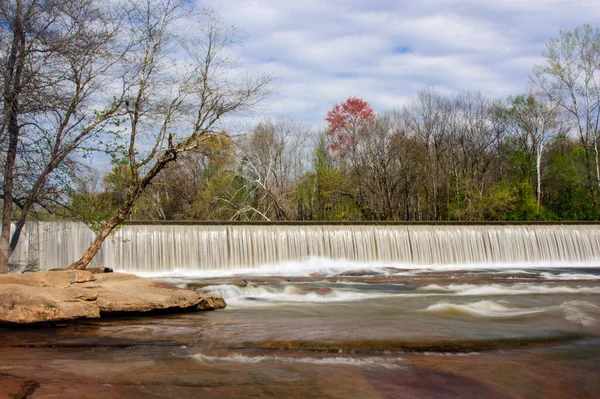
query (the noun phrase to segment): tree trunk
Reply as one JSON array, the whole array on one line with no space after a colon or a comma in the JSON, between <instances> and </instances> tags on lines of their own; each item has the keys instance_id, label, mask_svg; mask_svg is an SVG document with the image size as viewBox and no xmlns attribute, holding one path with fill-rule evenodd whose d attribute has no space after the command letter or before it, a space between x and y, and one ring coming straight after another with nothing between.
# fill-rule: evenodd
<instances>
[{"instance_id":1,"label":"tree trunk","mask_svg":"<svg viewBox=\"0 0 600 399\"><path fill-rule=\"evenodd\" d=\"M594 211L598 211L597 210L596 186L593 180L592 165L590 150L588 143L582 140L582 145L583 145L585 161L587 180L587 188L590 192L592 204Z\"/></svg>"},{"instance_id":2,"label":"tree trunk","mask_svg":"<svg viewBox=\"0 0 600 399\"><path fill-rule=\"evenodd\" d=\"M24 227L26 220L23 216L18 221L15 226L15 230L12 235L8 248L7 255L7 257L9 260L16 247L19 241L21 233Z\"/></svg>"},{"instance_id":3,"label":"tree trunk","mask_svg":"<svg viewBox=\"0 0 600 399\"><path fill-rule=\"evenodd\" d=\"M50 173L48 165L44 171L37 180L31 189L25 202L21 210L21 213L19 218L15 225L15 229L10 240L10 243L8 247L8 260L10 257L14 251L20 239L21 234L27 219L30 210L34 203L36 195L41 189L45 183L47 177Z\"/></svg>"},{"instance_id":4,"label":"tree trunk","mask_svg":"<svg viewBox=\"0 0 600 399\"><path fill-rule=\"evenodd\" d=\"M3 191L4 197L2 215L2 226L0 236L0 273L8 273L9 245L13 202L14 168L16 163L17 147L19 137L18 112L21 87L21 80L24 64L25 39L22 0L17 0L17 8L13 23L13 35L10 54L6 66L5 84L3 88L4 100L4 113L6 120L9 139L9 146L4 167L4 174Z\"/></svg>"},{"instance_id":5,"label":"tree trunk","mask_svg":"<svg viewBox=\"0 0 600 399\"><path fill-rule=\"evenodd\" d=\"M536 158L536 193L537 211L539 214L541 199L541 163L542 153L542 149L541 147L537 149Z\"/></svg>"},{"instance_id":6,"label":"tree trunk","mask_svg":"<svg viewBox=\"0 0 600 399\"><path fill-rule=\"evenodd\" d=\"M597 189L600 188L600 172L599 155L598 144L597 140L596 133L594 133L593 146L595 158L595 166Z\"/></svg>"},{"instance_id":7,"label":"tree trunk","mask_svg":"<svg viewBox=\"0 0 600 399\"><path fill-rule=\"evenodd\" d=\"M321 170L320 167L317 167L316 176L316 207L317 219L321 221L325 220L324 208L324 200L322 194Z\"/></svg>"},{"instance_id":8,"label":"tree trunk","mask_svg":"<svg viewBox=\"0 0 600 399\"><path fill-rule=\"evenodd\" d=\"M5 166L4 181L4 185L3 189L4 193L4 197L2 215L2 225L0 237L0 273L8 273L9 247L11 225L12 213L12 192L14 179L13 172L16 156L16 140L13 139L12 133L10 133L10 143ZM9 125L9 132L11 129Z\"/></svg>"},{"instance_id":9,"label":"tree trunk","mask_svg":"<svg viewBox=\"0 0 600 399\"><path fill-rule=\"evenodd\" d=\"M127 204L127 206L119 211L112 217L105 224L96 235L94 240L79 260L70 265L67 269L76 270L85 270L100 249L102 244L112 231L126 219L130 213L133 205Z\"/></svg>"},{"instance_id":10,"label":"tree trunk","mask_svg":"<svg viewBox=\"0 0 600 399\"><path fill-rule=\"evenodd\" d=\"M129 217L132 211L135 202L157 174L166 167L167 164L176 160L178 154L171 148L166 150L165 154L150 170L144 178L133 183L128 192L125 203L106 223L97 234L94 240L80 259L69 266L68 269L75 270L85 270L91 261L100 249L103 242L113 230Z\"/></svg>"}]
</instances>

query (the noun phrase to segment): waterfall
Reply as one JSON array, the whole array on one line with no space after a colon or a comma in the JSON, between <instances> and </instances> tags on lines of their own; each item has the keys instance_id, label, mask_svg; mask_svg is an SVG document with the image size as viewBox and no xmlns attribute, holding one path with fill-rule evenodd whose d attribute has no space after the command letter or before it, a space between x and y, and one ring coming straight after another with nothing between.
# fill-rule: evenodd
<instances>
[{"instance_id":1,"label":"waterfall","mask_svg":"<svg viewBox=\"0 0 600 399\"><path fill-rule=\"evenodd\" d=\"M540 262L600 262L600 224L490 224L486 225L442 224L359 224L353 225L331 224L150 224L131 224L122 225L104 244L93 264L133 272L163 272L175 269L216 270L258 266L316 257L363 262L385 262L411 265L510 264ZM29 222L25 228L19 245L11 258L11 263L38 262L42 269L65 267L79 258L94 237L93 232L81 222Z\"/></svg>"},{"instance_id":2,"label":"waterfall","mask_svg":"<svg viewBox=\"0 0 600 399\"><path fill-rule=\"evenodd\" d=\"M64 268L80 258L83 253L94 239L95 234L83 223L64 221L55 221L47 222L40 221L36 222L27 222L22 231L19 242L8 263L23 265L37 265L40 269L45 270L56 268ZM111 244L107 242L92 262L93 267L112 263L112 259L106 255L111 253Z\"/></svg>"}]
</instances>

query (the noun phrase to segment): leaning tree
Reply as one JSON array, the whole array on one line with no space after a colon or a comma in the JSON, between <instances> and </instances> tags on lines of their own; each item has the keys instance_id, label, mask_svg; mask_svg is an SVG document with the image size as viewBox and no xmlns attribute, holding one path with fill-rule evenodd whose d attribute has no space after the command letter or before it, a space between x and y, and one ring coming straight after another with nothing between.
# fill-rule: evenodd
<instances>
[{"instance_id":1,"label":"leaning tree","mask_svg":"<svg viewBox=\"0 0 600 399\"><path fill-rule=\"evenodd\" d=\"M136 201L159 173L176 160L179 154L196 149L207 139L214 140L224 136L222 122L229 115L248 112L268 94L270 79L266 76L249 77L230 57L230 48L238 42L235 30L227 26L212 13L203 12L195 21L197 15L186 0L145 0L138 2L129 2L126 11L127 37L133 41L123 59L123 72L122 83L126 90L122 107L125 117L114 120L122 134L120 145L123 150L123 158L130 175L123 203L98 230L95 238L81 259L71 264L70 269L85 269L110 233L130 215Z\"/></svg>"}]
</instances>

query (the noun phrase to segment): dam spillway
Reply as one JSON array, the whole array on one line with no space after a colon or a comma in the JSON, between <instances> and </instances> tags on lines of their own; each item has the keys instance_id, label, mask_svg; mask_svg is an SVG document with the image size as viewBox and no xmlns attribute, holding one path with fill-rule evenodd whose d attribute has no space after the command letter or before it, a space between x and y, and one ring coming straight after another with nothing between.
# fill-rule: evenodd
<instances>
[{"instance_id":1,"label":"dam spillway","mask_svg":"<svg viewBox=\"0 0 600 399\"><path fill-rule=\"evenodd\" d=\"M565 264L600 263L600 225L596 224L338 224L238 224L192 223L134 223L123 224L103 245L92 265L109 267L130 272L168 272L175 269L198 270L216 270L257 267L262 265L304 260L313 257L360 262L372 262L409 265L453 265L470 264L487 265L556 262ZM37 263L41 269L65 267L80 257L94 237L93 233L84 223L54 221L50 222L31 222L26 225L18 247L11 258L11 264Z\"/></svg>"}]
</instances>

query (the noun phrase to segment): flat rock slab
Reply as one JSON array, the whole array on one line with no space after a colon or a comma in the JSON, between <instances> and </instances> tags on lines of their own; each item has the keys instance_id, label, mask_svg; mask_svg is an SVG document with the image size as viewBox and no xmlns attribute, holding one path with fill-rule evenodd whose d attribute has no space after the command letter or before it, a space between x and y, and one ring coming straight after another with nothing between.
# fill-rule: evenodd
<instances>
[{"instance_id":1,"label":"flat rock slab","mask_svg":"<svg viewBox=\"0 0 600 399\"><path fill-rule=\"evenodd\" d=\"M120 273L93 274L87 271L68 270L60 271L0 275L0 325L25 325L47 323L66 322L81 319L91 319L114 315L205 310L223 309L227 303L220 297L186 290L165 283L153 281L133 275Z\"/></svg>"},{"instance_id":2,"label":"flat rock slab","mask_svg":"<svg viewBox=\"0 0 600 399\"><path fill-rule=\"evenodd\" d=\"M54 287L38 287L15 284L0 284L0 324L23 324L46 323L70 321L78 319L100 318L100 311L95 301L97 297L97 292L73 287L58 288Z\"/></svg>"},{"instance_id":3,"label":"flat rock slab","mask_svg":"<svg viewBox=\"0 0 600 399\"><path fill-rule=\"evenodd\" d=\"M115 273L95 274L96 280L82 285L98 291L98 298L96 302L102 315L129 313L137 313L174 310L211 310L225 308L225 302L222 298L179 288L169 284L142 278L131 274Z\"/></svg>"},{"instance_id":4,"label":"flat rock slab","mask_svg":"<svg viewBox=\"0 0 600 399\"><path fill-rule=\"evenodd\" d=\"M17 399L26 398L34 392L38 388L40 384L26 378L18 377L2 373L0 373L0 398L15 398Z\"/></svg>"},{"instance_id":5,"label":"flat rock slab","mask_svg":"<svg viewBox=\"0 0 600 399\"><path fill-rule=\"evenodd\" d=\"M96 280L94 274L84 270L62 270L60 271L51 271L16 274L0 274L0 285L5 284L14 284L37 287L69 287L74 284L79 283L83 283Z\"/></svg>"}]
</instances>

